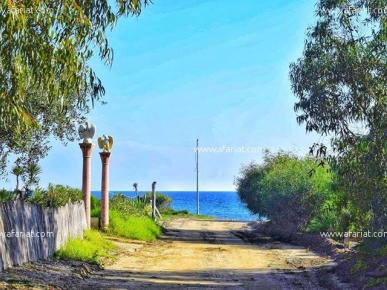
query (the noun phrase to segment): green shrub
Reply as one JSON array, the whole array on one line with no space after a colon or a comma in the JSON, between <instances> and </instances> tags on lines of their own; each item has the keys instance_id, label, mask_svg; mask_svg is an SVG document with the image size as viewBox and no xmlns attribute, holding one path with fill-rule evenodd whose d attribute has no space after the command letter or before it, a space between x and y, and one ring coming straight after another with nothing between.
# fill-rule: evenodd
<instances>
[{"instance_id":1,"label":"green shrub","mask_svg":"<svg viewBox=\"0 0 387 290\"><path fill-rule=\"evenodd\" d=\"M10 201L11 200L15 200L17 196L15 193L16 192L5 190L7 189L1 189L0 192L0 202Z\"/></svg>"},{"instance_id":2,"label":"green shrub","mask_svg":"<svg viewBox=\"0 0 387 290\"><path fill-rule=\"evenodd\" d=\"M111 252L117 248L113 243L105 238L102 234L97 231L93 230L88 230L84 232L84 239L71 239L66 243L64 247L57 251L55 255L59 258L69 260L76 260L100 265L101 259L107 257L111 257Z\"/></svg>"},{"instance_id":3,"label":"green shrub","mask_svg":"<svg viewBox=\"0 0 387 290\"><path fill-rule=\"evenodd\" d=\"M120 212L126 216L149 216L151 213L151 205L149 201L151 197L151 193L147 192L149 193L145 193L148 201L144 202L144 196L138 202L137 198L131 198L121 193L114 194L110 201L110 208L116 210ZM169 208L172 201L172 199L166 195L162 193L156 193L156 205L159 211Z\"/></svg>"},{"instance_id":4,"label":"green shrub","mask_svg":"<svg viewBox=\"0 0 387 290\"><path fill-rule=\"evenodd\" d=\"M92 216L90 217L98 217L99 219L101 212L101 208L99 207L97 208L91 209L90 215Z\"/></svg>"},{"instance_id":5,"label":"green shrub","mask_svg":"<svg viewBox=\"0 0 387 290\"><path fill-rule=\"evenodd\" d=\"M328 206L327 201L336 198L336 193L333 189L332 184L332 173L327 171L327 169L322 167L317 167L316 160L307 157L301 158L294 153L281 151L273 153L267 150L264 153L264 163L260 165L253 163L247 166L242 167L239 178L238 176L235 182L240 200L247 205L248 209L255 214L267 217L275 225L291 234L297 231L305 231L312 224L314 230L323 228L327 230L335 220L335 209L331 211L321 219L315 219L322 214L324 205Z\"/></svg>"},{"instance_id":6,"label":"green shrub","mask_svg":"<svg viewBox=\"0 0 387 290\"><path fill-rule=\"evenodd\" d=\"M101 200L96 197L93 195L91 195L90 205L91 209L92 210L98 208L102 207L101 206Z\"/></svg>"},{"instance_id":7,"label":"green shrub","mask_svg":"<svg viewBox=\"0 0 387 290\"><path fill-rule=\"evenodd\" d=\"M361 231L361 228L359 227L359 223L356 218L358 216L353 206L348 200L346 195L340 192L332 192L333 194L328 196L322 205L319 212L312 219L308 226L307 231L312 232L321 232L326 231L347 232L347 231L356 232Z\"/></svg>"},{"instance_id":8,"label":"green shrub","mask_svg":"<svg viewBox=\"0 0 387 290\"><path fill-rule=\"evenodd\" d=\"M101 200L100 200L96 197L92 195L91 198L90 206L91 212L91 217L100 217L101 207Z\"/></svg>"},{"instance_id":9,"label":"green shrub","mask_svg":"<svg viewBox=\"0 0 387 290\"><path fill-rule=\"evenodd\" d=\"M110 200L110 209L115 210L119 212L124 216L141 216L150 215L151 212L149 204L145 204L141 201L137 201L137 199L134 199L120 193L116 194L114 194L112 198Z\"/></svg>"},{"instance_id":10,"label":"green shrub","mask_svg":"<svg viewBox=\"0 0 387 290\"><path fill-rule=\"evenodd\" d=\"M140 240L153 240L160 236L162 232L161 227L154 222L150 217L146 216L129 216L124 213L114 209L111 209L109 213L109 228L108 232L111 234L126 238Z\"/></svg>"},{"instance_id":11,"label":"green shrub","mask_svg":"<svg viewBox=\"0 0 387 290\"><path fill-rule=\"evenodd\" d=\"M70 201L74 203L83 199L83 194L81 190L73 188L67 187L69 186L57 185L49 184L48 188L47 190L43 190L39 188L35 190L34 194L29 200L30 203L43 206L44 207L58 207L63 206Z\"/></svg>"},{"instance_id":12,"label":"green shrub","mask_svg":"<svg viewBox=\"0 0 387 290\"><path fill-rule=\"evenodd\" d=\"M163 193L159 192L161 193L156 193L156 207L161 211L167 208L170 208L170 206L172 202L172 198L168 196Z\"/></svg>"},{"instance_id":13,"label":"green shrub","mask_svg":"<svg viewBox=\"0 0 387 290\"><path fill-rule=\"evenodd\" d=\"M170 206L172 202L172 198L168 196L161 192L156 192L156 207L161 211L165 209L170 208ZM146 192L145 195L147 196L147 200L150 201L152 198L152 193L150 192ZM141 200L143 200L142 198Z\"/></svg>"}]
</instances>

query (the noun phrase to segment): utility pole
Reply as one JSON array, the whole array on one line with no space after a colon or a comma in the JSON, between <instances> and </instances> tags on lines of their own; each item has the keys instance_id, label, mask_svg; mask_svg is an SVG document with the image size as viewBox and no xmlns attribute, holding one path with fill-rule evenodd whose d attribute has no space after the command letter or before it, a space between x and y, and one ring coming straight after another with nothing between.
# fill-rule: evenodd
<instances>
[{"instance_id":1,"label":"utility pole","mask_svg":"<svg viewBox=\"0 0 387 290\"><path fill-rule=\"evenodd\" d=\"M198 165L199 155L198 147L199 141L197 138L196 151L196 169L197 185L196 183L197 191L197 215L199 215L199 184L198 178L199 176L199 169Z\"/></svg>"}]
</instances>

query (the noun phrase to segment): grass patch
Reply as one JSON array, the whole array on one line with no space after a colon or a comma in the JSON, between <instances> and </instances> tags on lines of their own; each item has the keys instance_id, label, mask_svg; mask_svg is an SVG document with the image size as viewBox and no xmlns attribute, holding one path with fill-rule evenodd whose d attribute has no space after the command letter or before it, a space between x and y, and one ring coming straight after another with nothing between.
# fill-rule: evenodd
<instances>
[{"instance_id":1,"label":"grass patch","mask_svg":"<svg viewBox=\"0 0 387 290\"><path fill-rule=\"evenodd\" d=\"M126 216L120 212L112 209L109 214L109 228L108 233L114 235L121 237L138 240L143 240L145 241L154 240L161 235L162 231L161 226L157 225L150 217L146 216Z\"/></svg>"},{"instance_id":2,"label":"grass patch","mask_svg":"<svg viewBox=\"0 0 387 290\"><path fill-rule=\"evenodd\" d=\"M105 258L112 257L111 252L118 248L113 243L105 238L100 232L93 230L88 230L84 232L84 239L70 239L61 249L56 252L55 256L61 259L70 260L76 260L86 262L93 264L101 265L101 259Z\"/></svg>"},{"instance_id":3,"label":"grass patch","mask_svg":"<svg viewBox=\"0 0 387 290\"><path fill-rule=\"evenodd\" d=\"M207 219L211 220L215 220L215 218L210 216L201 215L191 214L186 210L177 211L170 208L167 208L161 211L162 219L163 221L168 220L173 218L182 217L189 217L197 219L207 220Z\"/></svg>"},{"instance_id":4,"label":"grass patch","mask_svg":"<svg viewBox=\"0 0 387 290\"><path fill-rule=\"evenodd\" d=\"M145 241L156 240L162 233L163 228L150 218L151 210L150 204L142 201L145 197L141 197L139 201L121 194L116 194L110 199L109 222L109 227L106 233L112 236ZM177 217L189 217L197 219L214 219L214 218L207 216L189 214L187 210L180 211L176 211L168 207L168 206L172 200L165 195L158 193L156 201L160 202L161 204L159 209L163 217L162 221ZM101 207L101 202L92 195L91 206L91 217L100 217ZM149 192L146 196L150 197Z\"/></svg>"}]
</instances>

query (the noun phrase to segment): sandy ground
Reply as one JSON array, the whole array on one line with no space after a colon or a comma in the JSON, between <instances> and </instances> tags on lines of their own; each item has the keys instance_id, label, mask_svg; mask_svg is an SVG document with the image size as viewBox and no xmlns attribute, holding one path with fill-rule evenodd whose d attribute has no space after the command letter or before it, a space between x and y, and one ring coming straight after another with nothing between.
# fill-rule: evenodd
<instances>
[{"instance_id":1,"label":"sandy ground","mask_svg":"<svg viewBox=\"0 0 387 290\"><path fill-rule=\"evenodd\" d=\"M196 220L188 218L172 219L163 225L169 230L159 240L150 243L138 242L130 242L121 240L115 241L122 249L121 256L116 262L102 270L93 269L83 264L70 264L41 262L8 270L0 275L0 280L6 281L27 280L41 284L52 285L51 289L209 289L345 289L345 285L338 284L334 276L324 269L329 269L330 260L319 256L303 248L278 242L266 237L260 236L250 231L247 223L211 220ZM4 281L0 289L42 289L37 286L26 288L12 288Z\"/></svg>"}]
</instances>

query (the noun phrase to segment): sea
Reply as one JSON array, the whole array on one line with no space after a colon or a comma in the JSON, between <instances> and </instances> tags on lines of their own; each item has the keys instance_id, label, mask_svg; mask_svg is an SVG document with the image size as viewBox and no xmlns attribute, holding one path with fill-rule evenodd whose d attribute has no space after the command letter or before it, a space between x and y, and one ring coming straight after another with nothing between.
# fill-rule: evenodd
<instances>
[{"instance_id":1,"label":"sea","mask_svg":"<svg viewBox=\"0 0 387 290\"><path fill-rule=\"evenodd\" d=\"M219 219L239 221L252 221L257 220L261 217L251 214L240 201L236 192L228 191L203 191L199 193L199 214L209 216ZM192 214L197 214L197 195L196 191L163 191L163 193L172 198L172 202L171 207L175 210L186 210ZM120 193L130 197L135 197L135 191L110 191L109 194L111 198L115 194ZM91 193L99 199L101 195L101 191L92 191ZM139 195L143 195L145 193L139 191Z\"/></svg>"}]
</instances>

